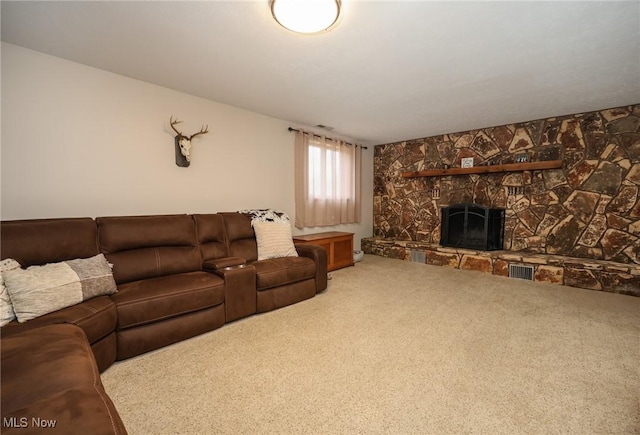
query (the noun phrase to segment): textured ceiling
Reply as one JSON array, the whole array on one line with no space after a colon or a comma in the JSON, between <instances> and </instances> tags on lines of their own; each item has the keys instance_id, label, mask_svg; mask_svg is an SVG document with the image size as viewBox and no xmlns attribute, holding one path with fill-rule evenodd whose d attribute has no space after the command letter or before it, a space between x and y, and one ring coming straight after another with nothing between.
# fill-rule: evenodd
<instances>
[{"instance_id":1,"label":"textured ceiling","mask_svg":"<svg viewBox=\"0 0 640 435\"><path fill-rule=\"evenodd\" d=\"M1 1L1 40L10 43L306 126L322 124L334 127L334 134L370 145L631 104L640 103L640 1L605 1L508 2L360 1L343 0L343 15L335 27L321 35L298 35L279 27L271 17L268 1L92 2L30 1Z\"/></svg>"}]
</instances>

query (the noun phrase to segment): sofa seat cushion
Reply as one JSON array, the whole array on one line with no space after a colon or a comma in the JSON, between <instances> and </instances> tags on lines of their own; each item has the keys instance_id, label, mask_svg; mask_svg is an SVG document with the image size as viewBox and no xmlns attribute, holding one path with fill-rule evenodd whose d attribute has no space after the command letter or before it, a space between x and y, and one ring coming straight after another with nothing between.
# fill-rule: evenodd
<instances>
[{"instance_id":1,"label":"sofa seat cushion","mask_svg":"<svg viewBox=\"0 0 640 435\"><path fill-rule=\"evenodd\" d=\"M275 287L289 284L311 278L315 278L316 267L314 261L305 257L285 257L258 261L252 263L256 270L256 284L257 290L264 290Z\"/></svg>"},{"instance_id":2,"label":"sofa seat cushion","mask_svg":"<svg viewBox=\"0 0 640 435\"><path fill-rule=\"evenodd\" d=\"M112 402L105 393L91 349L83 331L78 326L58 324L41 327L2 338L1 361L1 405L3 422L14 421L20 423L20 418L27 418L28 427L19 433L29 433L37 429L32 426L32 418L37 418L55 421L55 429L60 433L126 433L123 425Z\"/></svg>"},{"instance_id":3,"label":"sofa seat cushion","mask_svg":"<svg viewBox=\"0 0 640 435\"><path fill-rule=\"evenodd\" d=\"M13 321L2 328L2 336L7 336L48 325L66 323L74 324L80 327L85 333L90 343L95 343L113 332L116 328L117 316L116 308L114 303L109 296L99 296L81 303L47 314L24 323L20 323Z\"/></svg>"},{"instance_id":4,"label":"sofa seat cushion","mask_svg":"<svg viewBox=\"0 0 640 435\"><path fill-rule=\"evenodd\" d=\"M217 275L201 271L197 271L159 277L131 282L119 285L118 292L111 297L116 305L118 316L117 330L121 330L150 323L215 306L224 302L224 280Z\"/></svg>"}]
</instances>

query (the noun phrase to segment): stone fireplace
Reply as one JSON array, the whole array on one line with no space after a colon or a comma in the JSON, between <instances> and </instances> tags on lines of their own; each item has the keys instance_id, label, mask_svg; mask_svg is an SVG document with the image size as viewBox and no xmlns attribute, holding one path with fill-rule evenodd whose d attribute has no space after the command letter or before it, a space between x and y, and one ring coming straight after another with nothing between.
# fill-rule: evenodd
<instances>
[{"instance_id":1,"label":"stone fireplace","mask_svg":"<svg viewBox=\"0 0 640 435\"><path fill-rule=\"evenodd\" d=\"M464 255L491 258L491 264L482 267L500 275L504 265L495 259L503 255L503 262L523 262L523 257L532 261L541 280L583 287L640 294L640 105L629 106L442 135L375 146L374 155L374 238L362 240L364 252L409 259L409 251L419 249L426 252L427 263L448 265L463 268ZM480 204L489 208L504 209L504 249L489 256L462 252L440 246L442 227L441 208L464 203ZM534 162L561 161L561 167L550 169L519 170L451 175L444 170L442 176L406 176L423 171L461 168L462 159L472 158L474 167L512 166L521 161Z\"/></svg>"}]
</instances>

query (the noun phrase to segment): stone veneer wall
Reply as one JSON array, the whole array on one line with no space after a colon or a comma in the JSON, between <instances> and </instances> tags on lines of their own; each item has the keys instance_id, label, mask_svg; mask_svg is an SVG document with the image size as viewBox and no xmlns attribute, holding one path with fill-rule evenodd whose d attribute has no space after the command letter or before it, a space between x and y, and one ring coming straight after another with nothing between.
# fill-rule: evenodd
<instances>
[{"instance_id":1,"label":"stone veneer wall","mask_svg":"<svg viewBox=\"0 0 640 435\"><path fill-rule=\"evenodd\" d=\"M374 153L374 239L412 241L438 244L440 237L440 207L468 202L506 209L505 236L505 250L610 261L635 265L640 263L640 104L630 106L430 137L376 146ZM528 154L529 161L563 160L563 169L434 177L402 178L401 172L460 166L461 158L473 156L475 165L514 163L517 155Z\"/></svg>"}]
</instances>

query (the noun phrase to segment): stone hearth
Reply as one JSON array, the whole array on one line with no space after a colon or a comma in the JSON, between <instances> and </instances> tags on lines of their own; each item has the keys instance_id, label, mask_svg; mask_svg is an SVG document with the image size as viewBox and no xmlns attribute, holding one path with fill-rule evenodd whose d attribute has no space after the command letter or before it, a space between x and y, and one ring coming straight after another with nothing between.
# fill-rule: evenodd
<instances>
[{"instance_id":1,"label":"stone hearth","mask_svg":"<svg viewBox=\"0 0 640 435\"><path fill-rule=\"evenodd\" d=\"M531 266L534 270L534 281L631 295L640 297L640 265L619 263L600 260L588 260L572 257L508 251L478 251L463 249L446 248L435 244L420 242L386 240L373 237L362 239L361 243L364 253L410 261L412 251L424 253L426 264L478 271L506 277L508 274L509 264Z\"/></svg>"}]
</instances>

